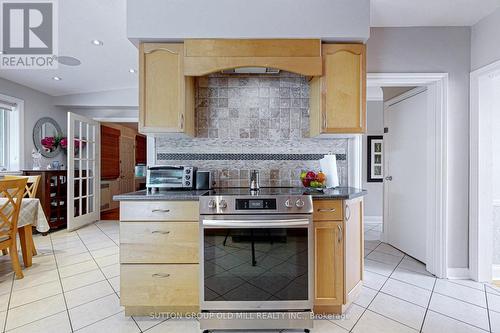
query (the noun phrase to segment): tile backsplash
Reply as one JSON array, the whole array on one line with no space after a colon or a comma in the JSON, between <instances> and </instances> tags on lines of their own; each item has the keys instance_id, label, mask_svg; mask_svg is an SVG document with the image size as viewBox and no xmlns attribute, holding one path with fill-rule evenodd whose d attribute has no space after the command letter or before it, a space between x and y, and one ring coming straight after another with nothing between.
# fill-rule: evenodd
<instances>
[{"instance_id":1,"label":"tile backsplash","mask_svg":"<svg viewBox=\"0 0 500 333\"><path fill-rule=\"evenodd\" d=\"M197 78L196 85L196 138L174 138L167 136L157 136L155 140L156 165L193 165L201 170L213 170L217 187L248 187L249 169L260 169L261 186L301 186L299 179L300 172L304 169L319 170L319 160L324 154L336 153L341 186L347 186L347 139L319 139L309 138L309 85L305 76L284 72L272 75L228 75L218 74Z\"/></svg>"}]
</instances>

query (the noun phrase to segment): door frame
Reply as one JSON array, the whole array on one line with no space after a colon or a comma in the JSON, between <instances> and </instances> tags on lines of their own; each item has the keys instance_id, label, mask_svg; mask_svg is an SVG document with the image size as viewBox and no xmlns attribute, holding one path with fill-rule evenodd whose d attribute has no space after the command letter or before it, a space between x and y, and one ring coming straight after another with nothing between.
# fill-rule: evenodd
<instances>
[{"instance_id":1,"label":"door frame","mask_svg":"<svg viewBox=\"0 0 500 333\"><path fill-rule=\"evenodd\" d=\"M434 170L428 180L427 204L429 209L427 224L427 269L441 279L454 274L449 272L447 256L448 252L448 202L447 174L448 168L447 156L448 104L448 73L367 73L367 87L409 86L427 86L428 100L428 114L433 118L429 122L428 147L434 158L427 160L429 170Z\"/></svg>"},{"instance_id":2,"label":"door frame","mask_svg":"<svg viewBox=\"0 0 500 333\"><path fill-rule=\"evenodd\" d=\"M491 183L492 167L492 129L490 120L492 114L490 108L481 106L480 96L481 92L480 80L500 70L500 60L471 72L470 78L470 111L469 115L470 129L470 143L469 185L470 189L469 196L469 262L471 278L478 281L491 281L493 277L493 239L492 235L493 221L493 196Z\"/></svg>"}]
</instances>

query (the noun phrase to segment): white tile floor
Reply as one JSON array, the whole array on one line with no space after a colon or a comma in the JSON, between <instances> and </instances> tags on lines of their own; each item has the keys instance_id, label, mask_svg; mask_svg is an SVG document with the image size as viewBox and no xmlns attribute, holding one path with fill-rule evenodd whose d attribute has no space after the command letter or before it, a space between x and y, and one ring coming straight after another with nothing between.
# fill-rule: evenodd
<instances>
[{"instance_id":1,"label":"white tile floor","mask_svg":"<svg viewBox=\"0 0 500 333\"><path fill-rule=\"evenodd\" d=\"M138 332L159 333L200 333L197 320L162 320L145 317L124 317L123 308L119 305L118 222L102 221L72 233L61 231L45 237L35 235L35 241L39 255L33 258L33 266L24 270L25 278L21 280L14 280L8 256L0 256L0 327L3 332L49 332L134 333ZM453 281L437 279L425 271L422 264L388 245L380 242L380 225L368 225L365 231L365 247L366 251L365 284L361 297L349 309L343 320L316 320L313 333L340 332L436 332L440 333L500 331L500 289L471 281Z\"/></svg>"}]
</instances>

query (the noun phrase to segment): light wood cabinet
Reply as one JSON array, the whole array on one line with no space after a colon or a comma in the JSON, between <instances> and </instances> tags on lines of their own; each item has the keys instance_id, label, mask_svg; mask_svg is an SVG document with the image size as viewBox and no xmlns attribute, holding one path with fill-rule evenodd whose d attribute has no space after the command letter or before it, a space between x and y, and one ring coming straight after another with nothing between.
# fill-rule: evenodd
<instances>
[{"instance_id":1,"label":"light wood cabinet","mask_svg":"<svg viewBox=\"0 0 500 333\"><path fill-rule=\"evenodd\" d=\"M122 222L120 230L120 259L122 263L199 263L199 222Z\"/></svg>"},{"instance_id":2,"label":"light wood cabinet","mask_svg":"<svg viewBox=\"0 0 500 333\"><path fill-rule=\"evenodd\" d=\"M184 43L142 43L140 47L139 68L140 93L139 98L139 133L179 133L194 136L195 132L194 103L195 103L194 78L184 76Z\"/></svg>"},{"instance_id":3,"label":"light wood cabinet","mask_svg":"<svg viewBox=\"0 0 500 333\"><path fill-rule=\"evenodd\" d=\"M323 76L312 78L310 82L310 130L311 136L317 136L323 134L335 134L364 133L366 129L366 47L362 44L322 44Z\"/></svg>"},{"instance_id":4,"label":"light wood cabinet","mask_svg":"<svg viewBox=\"0 0 500 333\"><path fill-rule=\"evenodd\" d=\"M120 257L121 277L120 281L121 305L125 307L125 315L148 315L153 312L176 312L183 313L199 311L199 224L198 217L199 203L195 201L121 201L120 206Z\"/></svg>"},{"instance_id":5,"label":"light wood cabinet","mask_svg":"<svg viewBox=\"0 0 500 333\"><path fill-rule=\"evenodd\" d=\"M341 305L343 302L343 247L343 241L342 222L325 222L316 222L314 226L315 248L315 268L314 272L315 280L315 306L327 305Z\"/></svg>"},{"instance_id":6,"label":"light wood cabinet","mask_svg":"<svg viewBox=\"0 0 500 333\"><path fill-rule=\"evenodd\" d=\"M125 307L126 316L135 315L149 315L153 312L196 312L199 308L199 289L198 284L199 268L199 264L165 265L160 264L152 265L132 265L122 264L120 268L120 297L121 305Z\"/></svg>"},{"instance_id":7,"label":"light wood cabinet","mask_svg":"<svg viewBox=\"0 0 500 333\"><path fill-rule=\"evenodd\" d=\"M198 221L199 213L199 203L196 201L128 201L120 205L120 220L123 221Z\"/></svg>"},{"instance_id":8,"label":"light wood cabinet","mask_svg":"<svg viewBox=\"0 0 500 333\"><path fill-rule=\"evenodd\" d=\"M314 311L318 313L339 314L357 298L361 290L363 275L363 198L357 198L350 200L314 200L314 253L315 257L314 266L315 285L314 302ZM327 221L328 213L333 221ZM342 217L338 220L338 213Z\"/></svg>"}]
</instances>

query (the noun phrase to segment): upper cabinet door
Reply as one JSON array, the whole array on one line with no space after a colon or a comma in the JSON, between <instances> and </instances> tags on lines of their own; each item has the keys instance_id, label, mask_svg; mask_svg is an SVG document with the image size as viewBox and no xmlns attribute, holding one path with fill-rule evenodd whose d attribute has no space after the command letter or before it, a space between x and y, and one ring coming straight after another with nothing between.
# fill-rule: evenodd
<instances>
[{"instance_id":1,"label":"upper cabinet door","mask_svg":"<svg viewBox=\"0 0 500 333\"><path fill-rule=\"evenodd\" d=\"M141 133L182 133L194 135L194 79L184 76L184 46L181 42L176 44L154 43L145 43L140 45L140 111L139 128ZM192 119L193 125L188 124Z\"/></svg>"},{"instance_id":2,"label":"upper cabinet door","mask_svg":"<svg viewBox=\"0 0 500 333\"><path fill-rule=\"evenodd\" d=\"M311 135L316 136L322 134L337 134L364 133L366 128L366 58L365 45L359 44L323 44L322 48L323 64L323 76L313 78L311 82Z\"/></svg>"}]
</instances>

